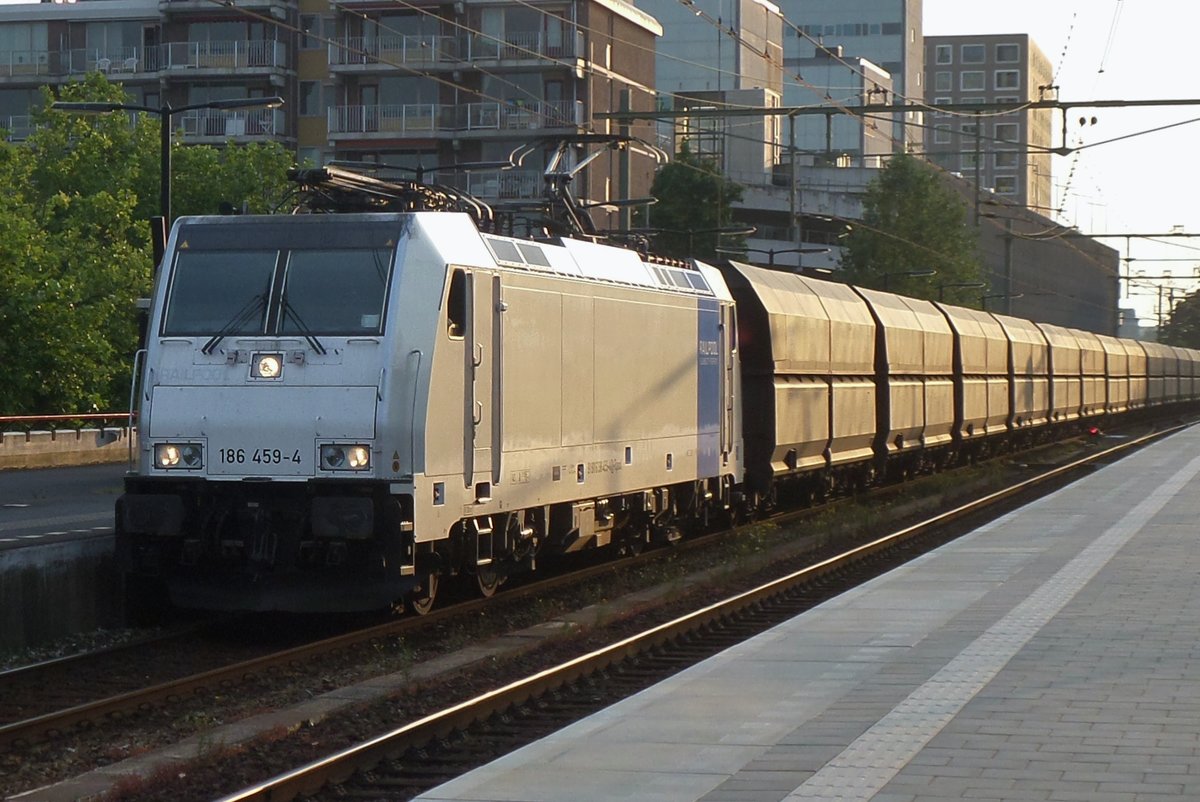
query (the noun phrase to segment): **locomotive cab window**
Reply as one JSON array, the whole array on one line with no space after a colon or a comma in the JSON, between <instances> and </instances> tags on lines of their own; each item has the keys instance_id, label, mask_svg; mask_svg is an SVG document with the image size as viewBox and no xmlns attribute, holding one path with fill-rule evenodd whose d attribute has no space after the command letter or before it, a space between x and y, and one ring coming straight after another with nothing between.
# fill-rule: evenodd
<instances>
[{"instance_id":1,"label":"locomotive cab window","mask_svg":"<svg viewBox=\"0 0 1200 802\"><path fill-rule=\"evenodd\" d=\"M239 250L199 249L180 250L175 259L161 331L164 336L213 336L214 342L229 335L375 335L383 332L393 247L318 248L281 249L264 248Z\"/></svg>"},{"instance_id":2,"label":"locomotive cab window","mask_svg":"<svg viewBox=\"0 0 1200 802\"><path fill-rule=\"evenodd\" d=\"M355 249L351 250L308 250L290 252L283 289L278 330L282 334L346 334L350 335L379 334L382 330L383 312L386 295L389 253L378 249Z\"/></svg>"},{"instance_id":3,"label":"locomotive cab window","mask_svg":"<svg viewBox=\"0 0 1200 802\"><path fill-rule=\"evenodd\" d=\"M223 332L236 335L263 334L265 330L269 298L277 262L277 252L182 251L176 260L170 288L170 295L162 331L163 335L207 335Z\"/></svg>"}]
</instances>

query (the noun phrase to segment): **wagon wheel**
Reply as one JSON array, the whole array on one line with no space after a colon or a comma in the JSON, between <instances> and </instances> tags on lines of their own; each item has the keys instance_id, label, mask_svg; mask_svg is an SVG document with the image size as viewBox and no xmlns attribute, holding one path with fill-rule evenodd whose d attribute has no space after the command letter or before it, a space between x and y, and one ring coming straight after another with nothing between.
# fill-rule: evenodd
<instances>
[{"instance_id":1,"label":"wagon wheel","mask_svg":"<svg viewBox=\"0 0 1200 802\"><path fill-rule=\"evenodd\" d=\"M425 578L423 582L410 593L407 599L409 608L418 616L427 615L432 609L435 603L439 582L437 573L430 573Z\"/></svg>"}]
</instances>

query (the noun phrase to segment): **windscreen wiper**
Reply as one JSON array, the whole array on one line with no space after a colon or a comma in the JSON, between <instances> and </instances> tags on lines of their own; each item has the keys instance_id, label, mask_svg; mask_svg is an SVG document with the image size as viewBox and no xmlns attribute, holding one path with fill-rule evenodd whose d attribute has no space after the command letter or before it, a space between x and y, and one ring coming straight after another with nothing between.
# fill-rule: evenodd
<instances>
[{"instance_id":1,"label":"windscreen wiper","mask_svg":"<svg viewBox=\"0 0 1200 802\"><path fill-rule=\"evenodd\" d=\"M251 317L265 306L265 294L258 294L251 298L249 302L202 347L202 353L209 355L224 338L235 331L251 319Z\"/></svg>"},{"instance_id":2,"label":"windscreen wiper","mask_svg":"<svg viewBox=\"0 0 1200 802\"><path fill-rule=\"evenodd\" d=\"M319 355L324 355L328 352L303 321L288 300L285 294L282 299L282 308L285 318L290 318L315 352Z\"/></svg>"}]
</instances>

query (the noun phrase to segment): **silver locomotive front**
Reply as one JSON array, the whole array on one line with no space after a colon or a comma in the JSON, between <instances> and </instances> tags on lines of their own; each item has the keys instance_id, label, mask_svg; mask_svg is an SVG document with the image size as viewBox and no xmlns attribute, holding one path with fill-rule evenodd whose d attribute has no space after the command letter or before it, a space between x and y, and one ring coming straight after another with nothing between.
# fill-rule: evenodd
<instances>
[{"instance_id":1,"label":"silver locomotive front","mask_svg":"<svg viewBox=\"0 0 1200 802\"><path fill-rule=\"evenodd\" d=\"M393 341L388 330L389 293L406 222L401 214L253 218L191 218L177 223L152 306L139 401L140 452L136 474L129 477L117 511L118 550L128 576L161 579L176 604L214 609L357 609L382 606L397 595L395 566L403 561L396 505L377 476L379 403Z\"/></svg>"}]
</instances>

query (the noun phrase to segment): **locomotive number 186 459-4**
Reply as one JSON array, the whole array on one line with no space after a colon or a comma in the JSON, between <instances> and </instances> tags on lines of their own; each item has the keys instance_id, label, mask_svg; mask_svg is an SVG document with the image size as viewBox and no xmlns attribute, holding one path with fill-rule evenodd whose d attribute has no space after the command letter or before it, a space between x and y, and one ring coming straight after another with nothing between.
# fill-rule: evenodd
<instances>
[{"instance_id":1,"label":"locomotive number 186 459-4","mask_svg":"<svg viewBox=\"0 0 1200 802\"><path fill-rule=\"evenodd\" d=\"M218 453L218 459L223 464L244 464L249 463L270 465L288 463L297 465L301 463L300 451L296 449L290 454L285 450L277 448L258 448L254 449L240 448L219 448Z\"/></svg>"}]
</instances>

